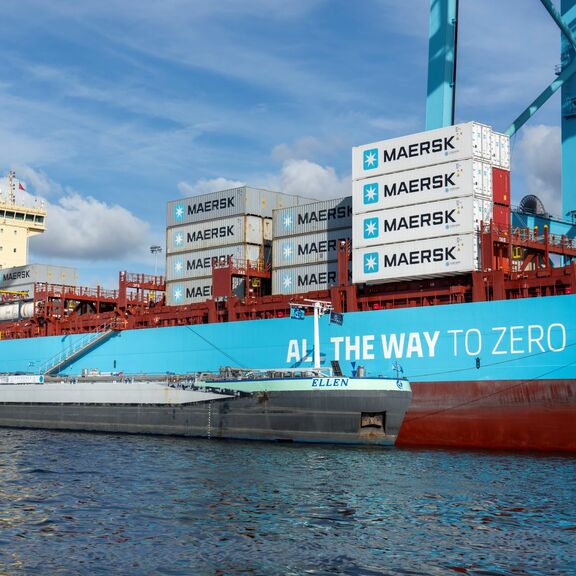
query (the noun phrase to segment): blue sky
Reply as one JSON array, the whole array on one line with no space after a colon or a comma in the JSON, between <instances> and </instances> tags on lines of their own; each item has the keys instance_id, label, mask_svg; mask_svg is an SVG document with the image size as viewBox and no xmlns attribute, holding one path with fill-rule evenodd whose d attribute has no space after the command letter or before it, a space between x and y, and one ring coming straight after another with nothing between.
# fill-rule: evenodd
<instances>
[{"instance_id":1,"label":"blue sky","mask_svg":"<svg viewBox=\"0 0 576 576\"><path fill-rule=\"evenodd\" d=\"M218 0L165 0L161 2L126 0L17 0L3 11L3 57L0 61L0 174L14 168L29 192L45 198L49 211L46 234L31 241L32 261L72 265L80 268L82 284L116 286L118 270L153 272L155 262L149 251L150 244L164 244L165 206L168 200L244 183L323 199L350 194L351 146L424 130L427 64L428 0ZM478 120L502 131L554 77L554 67L559 61L559 32L538 0L461 0L457 121ZM513 141L514 201L529 193L539 193L550 211L560 213L559 170L559 99L556 95Z\"/></svg>"}]
</instances>

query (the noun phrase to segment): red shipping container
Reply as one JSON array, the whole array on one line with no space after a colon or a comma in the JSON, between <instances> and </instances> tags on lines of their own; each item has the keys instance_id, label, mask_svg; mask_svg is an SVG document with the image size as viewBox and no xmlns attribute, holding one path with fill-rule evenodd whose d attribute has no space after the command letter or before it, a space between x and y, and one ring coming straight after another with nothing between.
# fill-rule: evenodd
<instances>
[{"instance_id":1,"label":"red shipping container","mask_svg":"<svg viewBox=\"0 0 576 576\"><path fill-rule=\"evenodd\" d=\"M511 223L510 206L506 206L494 203L493 208L493 223L498 226L508 228Z\"/></svg>"},{"instance_id":2,"label":"red shipping container","mask_svg":"<svg viewBox=\"0 0 576 576\"><path fill-rule=\"evenodd\" d=\"M503 205L508 206L510 205L510 172L499 168L492 168L493 184L492 182L493 190L493 202Z\"/></svg>"}]
</instances>

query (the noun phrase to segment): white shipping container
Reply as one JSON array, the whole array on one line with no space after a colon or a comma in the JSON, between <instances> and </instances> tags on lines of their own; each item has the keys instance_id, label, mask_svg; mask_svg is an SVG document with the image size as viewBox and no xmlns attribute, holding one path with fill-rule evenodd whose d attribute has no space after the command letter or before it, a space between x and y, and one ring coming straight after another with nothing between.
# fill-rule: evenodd
<instances>
[{"instance_id":1,"label":"white shipping container","mask_svg":"<svg viewBox=\"0 0 576 576\"><path fill-rule=\"evenodd\" d=\"M52 284L74 286L78 286L78 269L70 267L57 266L42 264L32 264L23 266L4 269L0 270L0 290L15 290L19 291L22 286L33 287L34 282L46 282Z\"/></svg>"},{"instance_id":2,"label":"white shipping container","mask_svg":"<svg viewBox=\"0 0 576 576\"><path fill-rule=\"evenodd\" d=\"M508 170L510 169L510 140L509 136L496 132L492 132L491 137L491 163L493 166Z\"/></svg>"},{"instance_id":3,"label":"white shipping container","mask_svg":"<svg viewBox=\"0 0 576 576\"><path fill-rule=\"evenodd\" d=\"M305 204L274 211L273 220L273 239L334 229L350 228L352 224L352 197L347 197Z\"/></svg>"},{"instance_id":4,"label":"white shipping container","mask_svg":"<svg viewBox=\"0 0 576 576\"><path fill-rule=\"evenodd\" d=\"M228 258L232 257L235 263L243 262L247 260L254 262L258 262L263 258L266 260L265 248L259 246L243 244L238 245L199 250L183 253L168 255L166 259L166 277L167 281L204 277L212 274L212 264L214 257L219 262L224 264L228 262Z\"/></svg>"},{"instance_id":5,"label":"white shipping container","mask_svg":"<svg viewBox=\"0 0 576 576\"><path fill-rule=\"evenodd\" d=\"M217 246L225 246L243 243L262 245L265 240L263 219L261 217L240 215L233 217L201 222L167 229L166 245L168 254L209 248Z\"/></svg>"},{"instance_id":6,"label":"white shipping container","mask_svg":"<svg viewBox=\"0 0 576 576\"><path fill-rule=\"evenodd\" d=\"M487 198L492 199L493 191L493 177L492 166L487 163L482 163L482 184L483 196Z\"/></svg>"},{"instance_id":7,"label":"white shipping container","mask_svg":"<svg viewBox=\"0 0 576 576\"><path fill-rule=\"evenodd\" d=\"M461 124L384 141L377 142L352 148L352 178L355 180L448 162L475 158L481 160L491 156L483 152L484 140L482 136L483 125L472 122ZM480 138L477 137L480 129Z\"/></svg>"},{"instance_id":8,"label":"white shipping container","mask_svg":"<svg viewBox=\"0 0 576 576\"><path fill-rule=\"evenodd\" d=\"M469 196L492 198L492 173L489 169L489 191L485 192L483 180L484 166L491 168L489 164L471 160L457 161L381 176L353 182L353 213L356 214L450 198Z\"/></svg>"},{"instance_id":9,"label":"white shipping container","mask_svg":"<svg viewBox=\"0 0 576 576\"><path fill-rule=\"evenodd\" d=\"M490 126L482 125L482 158L486 161L490 161L492 154L491 146L492 142L492 130Z\"/></svg>"},{"instance_id":10,"label":"white shipping container","mask_svg":"<svg viewBox=\"0 0 576 576\"><path fill-rule=\"evenodd\" d=\"M353 283L381 283L425 277L443 276L474 271L480 269L478 238L475 233L464 235L446 236L433 239L419 240L358 249L353 249Z\"/></svg>"},{"instance_id":11,"label":"white shipping container","mask_svg":"<svg viewBox=\"0 0 576 576\"><path fill-rule=\"evenodd\" d=\"M219 191L203 195L179 199L168 202L167 207L167 228L189 223L215 219L243 214L248 214L271 218L273 210L296 205L303 202L308 202L312 200L296 196L245 186L237 188Z\"/></svg>"},{"instance_id":12,"label":"white shipping container","mask_svg":"<svg viewBox=\"0 0 576 576\"><path fill-rule=\"evenodd\" d=\"M328 262L321 264L315 264L300 266L296 266L274 269L272 272L272 294L291 294L302 293L321 290L326 290L338 284L337 262ZM349 265L348 276L351 281L351 270Z\"/></svg>"},{"instance_id":13,"label":"white shipping container","mask_svg":"<svg viewBox=\"0 0 576 576\"><path fill-rule=\"evenodd\" d=\"M212 298L212 277L201 278L179 281L168 282L166 288L166 302L168 306L185 305L203 302ZM232 292L234 296L243 297L245 294L244 290L245 282L245 278L233 278Z\"/></svg>"},{"instance_id":14,"label":"white shipping container","mask_svg":"<svg viewBox=\"0 0 576 576\"><path fill-rule=\"evenodd\" d=\"M311 234L281 238L274 240L272 246L272 268L334 261L338 258L338 250L340 242L348 240L350 243L352 236L352 227L339 230L330 230Z\"/></svg>"},{"instance_id":15,"label":"white shipping container","mask_svg":"<svg viewBox=\"0 0 576 576\"><path fill-rule=\"evenodd\" d=\"M500 162L499 167L508 170L510 169L510 137L504 134L500 134Z\"/></svg>"},{"instance_id":16,"label":"white shipping container","mask_svg":"<svg viewBox=\"0 0 576 576\"><path fill-rule=\"evenodd\" d=\"M357 248L410 241L456 234L467 234L480 230L480 224L484 215L484 201L470 196L461 198L451 199L415 205L368 213L354 216L353 227L353 247Z\"/></svg>"}]
</instances>

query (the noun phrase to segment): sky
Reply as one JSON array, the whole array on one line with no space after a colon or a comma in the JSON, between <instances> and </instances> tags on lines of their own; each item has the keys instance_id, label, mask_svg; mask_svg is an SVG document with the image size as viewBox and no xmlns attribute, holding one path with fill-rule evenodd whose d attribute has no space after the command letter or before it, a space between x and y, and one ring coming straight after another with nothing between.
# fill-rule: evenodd
<instances>
[{"instance_id":1,"label":"sky","mask_svg":"<svg viewBox=\"0 0 576 576\"><path fill-rule=\"evenodd\" d=\"M117 287L118 271L162 273L163 259L150 254L150 245L165 245L166 203L170 200L246 184L321 199L351 194L351 147L425 130L429 0L217 0L137 0L7 0L4 6L0 66L0 176L13 169L27 190L17 199L26 205L34 195L44 198L48 212L46 233L30 240L30 262L74 266L80 270L80 284ZM538 0L461 0L456 122L476 120L503 131L554 78L554 70L560 59L558 29ZM558 94L512 139L513 202L518 203L525 194L537 193L550 213L560 214L560 100Z\"/></svg>"}]
</instances>

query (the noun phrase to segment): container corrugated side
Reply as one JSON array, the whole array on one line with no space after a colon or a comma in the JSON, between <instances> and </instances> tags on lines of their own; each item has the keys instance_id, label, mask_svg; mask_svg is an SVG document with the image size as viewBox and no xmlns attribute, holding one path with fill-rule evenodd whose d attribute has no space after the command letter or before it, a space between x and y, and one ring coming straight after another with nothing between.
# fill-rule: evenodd
<instances>
[{"instance_id":1,"label":"container corrugated side","mask_svg":"<svg viewBox=\"0 0 576 576\"><path fill-rule=\"evenodd\" d=\"M169 201L167 205L167 228L185 224L233 216L241 214L247 214L271 218L274 209L297 205L301 201L298 196L285 194L246 186L219 191L197 196Z\"/></svg>"},{"instance_id":2,"label":"container corrugated side","mask_svg":"<svg viewBox=\"0 0 576 576\"><path fill-rule=\"evenodd\" d=\"M333 261L337 260L339 243L346 240L350 241L352 237L352 227L336 230L331 230L311 234L287 237L274 240L272 246L272 262L273 268L287 266L300 265Z\"/></svg>"},{"instance_id":3,"label":"container corrugated side","mask_svg":"<svg viewBox=\"0 0 576 576\"><path fill-rule=\"evenodd\" d=\"M169 306L193 304L203 302L212 298L212 276L208 277L184 280L179 280L167 282L166 289L166 302ZM233 295L240 297L245 296L245 278L233 278L232 291Z\"/></svg>"},{"instance_id":4,"label":"container corrugated side","mask_svg":"<svg viewBox=\"0 0 576 576\"><path fill-rule=\"evenodd\" d=\"M323 264L316 264L277 268L272 271L272 294L294 294L320 290L325 290L337 285L338 281L337 262L328 262ZM351 269L349 269L349 278L351 281Z\"/></svg>"},{"instance_id":5,"label":"container corrugated side","mask_svg":"<svg viewBox=\"0 0 576 576\"><path fill-rule=\"evenodd\" d=\"M74 286L78 285L78 269L70 267L41 264L29 264L31 265L9 268L0 270L0 289L5 290L9 290L15 287L27 285L32 285L36 282L46 282L52 284L56 284Z\"/></svg>"},{"instance_id":6,"label":"container corrugated side","mask_svg":"<svg viewBox=\"0 0 576 576\"><path fill-rule=\"evenodd\" d=\"M352 207L352 198L348 196L342 198L310 203L274 211L273 220L273 239L302 234L306 234L333 229L338 229L351 227Z\"/></svg>"},{"instance_id":7,"label":"container corrugated side","mask_svg":"<svg viewBox=\"0 0 576 576\"><path fill-rule=\"evenodd\" d=\"M426 167L362 180L353 182L353 213L357 214L402 206L458 197L471 196L483 197L487 199L491 198L491 188L485 190L483 178L484 166L491 168L489 164L471 160L465 160ZM486 185L491 187L492 179L490 173L490 178Z\"/></svg>"},{"instance_id":8,"label":"container corrugated side","mask_svg":"<svg viewBox=\"0 0 576 576\"><path fill-rule=\"evenodd\" d=\"M166 249L168 254L193 250L199 250L219 246L227 246L242 243L263 245L264 239L264 229L263 218L256 216L250 216L241 215L231 217L174 227L167 230Z\"/></svg>"},{"instance_id":9,"label":"container corrugated side","mask_svg":"<svg viewBox=\"0 0 576 576\"><path fill-rule=\"evenodd\" d=\"M358 248L353 250L353 283L382 283L399 280L404 280L428 277L444 276L474 271L480 269L478 235L474 234L447 236L431 239L412 241L365 248Z\"/></svg>"},{"instance_id":10,"label":"container corrugated side","mask_svg":"<svg viewBox=\"0 0 576 576\"><path fill-rule=\"evenodd\" d=\"M480 230L480 225L484 215L484 201L470 196L401 207L377 212L355 215L353 223L353 247L357 248L432 238L454 234L468 234Z\"/></svg>"},{"instance_id":11,"label":"container corrugated side","mask_svg":"<svg viewBox=\"0 0 576 576\"><path fill-rule=\"evenodd\" d=\"M482 125L472 122L456 125L397 138L354 147L352 153L352 178L355 180L448 162L474 158L482 160L490 154L483 154ZM480 130L480 138L477 137Z\"/></svg>"},{"instance_id":12,"label":"container corrugated side","mask_svg":"<svg viewBox=\"0 0 576 576\"><path fill-rule=\"evenodd\" d=\"M168 255L166 259L166 277L167 281L190 278L197 278L211 275L212 271L212 262L215 257L219 262L226 263L230 256L235 262L242 262L248 260L253 262L257 262L266 257L265 248L259 246L242 244L232 246L218 247L208 249Z\"/></svg>"}]
</instances>

